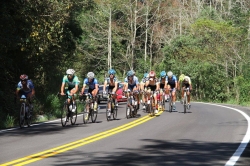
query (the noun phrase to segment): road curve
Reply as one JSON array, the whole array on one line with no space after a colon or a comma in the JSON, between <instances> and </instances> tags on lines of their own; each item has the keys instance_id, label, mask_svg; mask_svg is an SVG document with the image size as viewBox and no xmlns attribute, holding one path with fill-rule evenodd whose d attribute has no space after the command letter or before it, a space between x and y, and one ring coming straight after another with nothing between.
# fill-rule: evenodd
<instances>
[{"instance_id":1,"label":"road curve","mask_svg":"<svg viewBox=\"0 0 250 166\"><path fill-rule=\"evenodd\" d=\"M215 105L210 105L202 103L193 103L191 110L184 115L181 103L177 103L177 108L178 112L161 112L158 116L151 118L140 109L138 118L126 119L125 114L124 104L119 104L118 120L107 122L105 115L105 104L101 105L101 109L97 118L97 123L82 124L82 115L78 117L76 125L72 126L61 127L60 121L56 121L26 128L0 132L0 145L1 151L0 160L0 164L4 164L8 162L12 165L18 164L23 165L106 165L198 165L234 165L239 156L243 151L249 140L249 124L248 120L249 116L245 116L237 110Z\"/></svg>"}]
</instances>

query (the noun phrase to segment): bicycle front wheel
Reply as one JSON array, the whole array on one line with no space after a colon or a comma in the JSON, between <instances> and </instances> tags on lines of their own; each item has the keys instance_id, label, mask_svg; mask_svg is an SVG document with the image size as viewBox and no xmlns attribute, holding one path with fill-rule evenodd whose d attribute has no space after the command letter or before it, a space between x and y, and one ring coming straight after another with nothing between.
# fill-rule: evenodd
<instances>
[{"instance_id":1,"label":"bicycle front wheel","mask_svg":"<svg viewBox=\"0 0 250 166\"><path fill-rule=\"evenodd\" d=\"M23 102L21 105L19 119L19 124L20 128L23 128L25 123L25 105Z\"/></svg>"},{"instance_id":2,"label":"bicycle front wheel","mask_svg":"<svg viewBox=\"0 0 250 166\"><path fill-rule=\"evenodd\" d=\"M169 102L169 112L172 112L173 107L172 102L172 97L170 97Z\"/></svg>"},{"instance_id":3,"label":"bicycle front wheel","mask_svg":"<svg viewBox=\"0 0 250 166\"><path fill-rule=\"evenodd\" d=\"M97 111L96 111L92 109L91 110L91 117L92 123L95 123L97 118Z\"/></svg>"},{"instance_id":4,"label":"bicycle front wheel","mask_svg":"<svg viewBox=\"0 0 250 166\"><path fill-rule=\"evenodd\" d=\"M113 110L113 119L116 120L117 119L117 115L118 109L116 105Z\"/></svg>"},{"instance_id":5,"label":"bicycle front wheel","mask_svg":"<svg viewBox=\"0 0 250 166\"><path fill-rule=\"evenodd\" d=\"M126 105L126 117L128 120L131 116L131 108L129 107L129 103L130 103L128 98L128 101Z\"/></svg>"},{"instance_id":6,"label":"bicycle front wheel","mask_svg":"<svg viewBox=\"0 0 250 166\"><path fill-rule=\"evenodd\" d=\"M162 111L165 111L165 95L166 94L162 95Z\"/></svg>"},{"instance_id":7,"label":"bicycle front wheel","mask_svg":"<svg viewBox=\"0 0 250 166\"><path fill-rule=\"evenodd\" d=\"M89 103L85 103L84 109L83 112L83 122L84 124L88 123L89 119ZM88 106L88 110L87 108Z\"/></svg>"},{"instance_id":8,"label":"bicycle front wheel","mask_svg":"<svg viewBox=\"0 0 250 166\"><path fill-rule=\"evenodd\" d=\"M73 111L71 111L71 125L75 125L77 118L77 105L75 102L75 110ZM73 105L72 103L72 107L73 109Z\"/></svg>"},{"instance_id":9,"label":"bicycle front wheel","mask_svg":"<svg viewBox=\"0 0 250 166\"><path fill-rule=\"evenodd\" d=\"M109 101L108 100L106 107L106 117L107 121L110 121L110 112L108 108L110 108L107 106L110 106L108 105L112 103Z\"/></svg>"},{"instance_id":10,"label":"bicycle front wheel","mask_svg":"<svg viewBox=\"0 0 250 166\"><path fill-rule=\"evenodd\" d=\"M66 103L65 103L61 111L61 123L63 127L65 127L68 120L68 116L67 115L68 111L68 107Z\"/></svg>"},{"instance_id":11,"label":"bicycle front wheel","mask_svg":"<svg viewBox=\"0 0 250 166\"><path fill-rule=\"evenodd\" d=\"M32 119L30 111L30 107L28 111L26 114L27 118L26 116L26 123L29 128L31 125Z\"/></svg>"},{"instance_id":12,"label":"bicycle front wheel","mask_svg":"<svg viewBox=\"0 0 250 166\"><path fill-rule=\"evenodd\" d=\"M187 105L187 98L185 94L184 99L184 104L183 102L184 109L184 113L186 113Z\"/></svg>"}]
</instances>

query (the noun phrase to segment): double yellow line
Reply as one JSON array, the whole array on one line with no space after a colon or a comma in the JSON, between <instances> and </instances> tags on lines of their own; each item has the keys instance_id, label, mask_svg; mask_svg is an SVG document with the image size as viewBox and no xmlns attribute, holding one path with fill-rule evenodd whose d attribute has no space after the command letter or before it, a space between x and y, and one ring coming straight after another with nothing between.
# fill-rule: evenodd
<instances>
[{"instance_id":1,"label":"double yellow line","mask_svg":"<svg viewBox=\"0 0 250 166\"><path fill-rule=\"evenodd\" d=\"M18 159L5 163L1 164L0 166L4 166L11 165L20 166L28 164L46 158L56 155L60 153L74 149L78 147L83 146L92 142L98 141L99 140L110 136L129 129L134 127L147 121L155 117L156 116L150 116L148 115L131 122L121 126L90 136L89 137L78 140L64 145L44 151L28 156ZM162 111L161 111L155 115L158 115L162 113Z\"/></svg>"}]
</instances>

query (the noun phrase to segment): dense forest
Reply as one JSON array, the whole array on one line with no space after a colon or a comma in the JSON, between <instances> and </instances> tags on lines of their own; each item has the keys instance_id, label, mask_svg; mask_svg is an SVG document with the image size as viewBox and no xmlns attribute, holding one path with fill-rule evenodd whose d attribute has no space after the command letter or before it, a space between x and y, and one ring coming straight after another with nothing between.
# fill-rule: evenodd
<instances>
[{"instance_id":1,"label":"dense forest","mask_svg":"<svg viewBox=\"0 0 250 166\"><path fill-rule=\"evenodd\" d=\"M19 80L19 76L25 72L34 83L36 91L35 110L35 115L44 114L49 119L57 116L61 101L55 96L60 88L62 78L68 68L76 69L76 75L82 80L88 71L93 71L100 82L103 82L108 70L112 68L116 70L119 80L123 80L127 71L131 69L135 70L140 79L145 71L154 70L159 74L162 70L171 71L178 76L183 73L191 77L193 86L192 99L200 101L219 102L239 104L250 104L249 92L250 85L250 0L244 0L1 0L0 5L1 18L0 33L0 56L2 76L0 78L1 85L0 92L0 128L12 127L17 124L19 109L15 96L16 86Z\"/></svg>"}]
</instances>

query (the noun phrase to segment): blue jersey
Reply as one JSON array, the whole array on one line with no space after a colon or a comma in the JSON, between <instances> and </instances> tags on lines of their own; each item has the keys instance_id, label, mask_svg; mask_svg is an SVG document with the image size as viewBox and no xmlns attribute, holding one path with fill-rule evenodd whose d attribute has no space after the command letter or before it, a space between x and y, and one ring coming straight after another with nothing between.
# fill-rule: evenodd
<instances>
[{"instance_id":1,"label":"blue jersey","mask_svg":"<svg viewBox=\"0 0 250 166\"><path fill-rule=\"evenodd\" d=\"M135 86L139 84L138 78L135 76L134 75L133 80L131 84L129 83L128 82L128 78L127 77L123 80L127 83L128 83L128 89L130 89L132 91Z\"/></svg>"},{"instance_id":2,"label":"blue jersey","mask_svg":"<svg viewBox=\"0 0 250 166\"><path fill-rule=\"evenodd\" d=\"M89 89L95 89L95 85L99 83L98 82L96 78L94 78L90 83L88 79L89 78L85 78L83 82L83 86L84 86L88 85Z\"/></svg>"},{"instance_id":3,"label":"blue jersey","mask_svg":"<svg viewBox=\"0 0 250 166\"><path fill-rule=\"evenodd\" d=\"M172 77L173 78L168 78L168 77L167 75L166 80L167 84L171 85L175 85L176 81L177 83L177 78L174 74Z\"/></svg>"},{"instance_id":4,"label":"blue jersey","mask_svg":"<svg viewBox=\"0 0 250 166\"><path fill-rule=\"evenodd\" d=\"M24 91L22 92L29 93L33 90L31 89L34 89L34 85L32 81L31 80L27 80L27 89L24 90L22 85L21 81L19 82L17 86L17 90L23 89L22 90Z\"/></svg>"}]
</instances>

